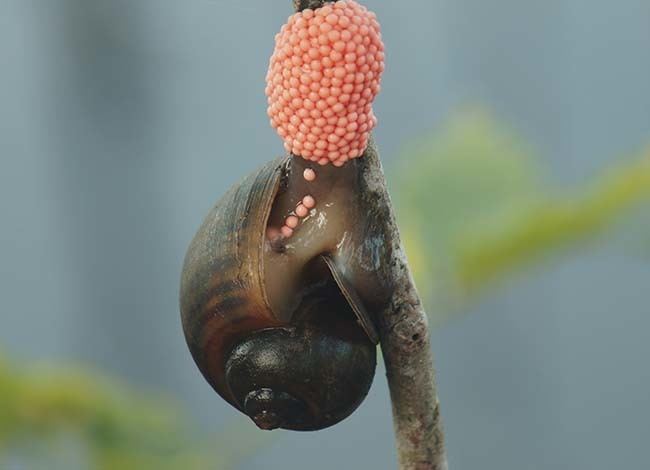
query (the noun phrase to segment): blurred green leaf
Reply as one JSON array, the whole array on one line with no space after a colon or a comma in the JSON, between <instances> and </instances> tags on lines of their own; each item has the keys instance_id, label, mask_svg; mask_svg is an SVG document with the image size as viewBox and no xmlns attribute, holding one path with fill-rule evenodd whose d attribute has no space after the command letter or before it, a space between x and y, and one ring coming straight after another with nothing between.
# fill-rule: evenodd
<instances>
[{"instance_id":1,"label":"blurred green leaf","mask_svg":"<svg viewBox=\"0 0 650 470\"><path fill-rule=\"evenodd\" d=\"M56 443L63 436L69 436L82 444L87 461L83 468L112 469L208 469L230 468L233 460L242 457L242 446L228 444L243 441L247 443L245 452L250 453L264 441L238 428L229 429L227 438L211 435L202 435L200 431L187 423L177 405L168 400L153 395L136 392L113 380L109 380L94 373L64 368L40 367L19 367L0 361L0 467L3 454L39 442L47 441Z\"/></svg>"},{"instance_id":2,"label":"blurred green leaf","mask_svg":"<svg viewBox=\"0 0 650 470\"><path fill-rule=\"evenodd\" d=\"M550 186L529 147L482 110L469 110L454 116L440 132L426 137L407 148L400 167L394 168L390 178L404 241L419 287L433 314L434 321L439 320L484 289L520 268L562 248L577 247L615 224L623 214L643 201L650 199L650 159L649 155L630 160L606 171L592 182L579 189L560 191Z\"/></svg>"},{"instance_id":3,"label":"blurred green leaf","mask_svg":"<svg viewBox=\"0 0 650 470\"><path fill-rule=\"evenodd\" d=\"M496 230L479 234L469 234L463 239L459 239L457 247L458 278L467 289L476 289L506 273L514 267L533 261L549 250L571 246L594 237L615 224L621 216L641 201L650 199L650 158L645 157L606 172L580 194L562 197L552 196L535 204L525 213Z\"/></svg>"}]
</instances>

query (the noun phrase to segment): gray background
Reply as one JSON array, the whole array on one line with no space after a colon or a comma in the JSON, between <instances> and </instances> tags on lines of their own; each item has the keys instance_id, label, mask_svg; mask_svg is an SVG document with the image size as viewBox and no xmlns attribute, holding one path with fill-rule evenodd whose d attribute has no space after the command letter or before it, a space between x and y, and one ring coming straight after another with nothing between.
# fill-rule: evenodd
<instances>
[{"instance_id":1,"label":"gray background","mask_svg":"<svg viewBox=\"0 0 650 470\"><path fill-rule=\"evenodd\" d=\"M181 334L177 309L178 278L185 247L210 205L238 178L281 151L281 143L266 122L263 82L274 35L289 14L290 1L156 0L1 0L0 7L0 281L2 300L0 343L13 357L90 364L146 388L160 389L181 400L206 429L217 430L242 419L206 386L190 359ZM647 468L650 404L648 287L650 262L609 245L586 247L574 256L523 275L432 334L452 469ZM439 125L455 108L481 102L533 144L558 185L581 183L623 154L639 149L650 137L650 4L647 0L591 1L473 0L365 1L382 22L388 65L376 110L380 123L376 133L386 165L396 164L396 153L407 140ZM241 468L393 468L395 464L387 390L381 369L368 399L356 414L336 427L314 434L279 432L279 439L242 463Z\"/></svg>"}]
</instances>

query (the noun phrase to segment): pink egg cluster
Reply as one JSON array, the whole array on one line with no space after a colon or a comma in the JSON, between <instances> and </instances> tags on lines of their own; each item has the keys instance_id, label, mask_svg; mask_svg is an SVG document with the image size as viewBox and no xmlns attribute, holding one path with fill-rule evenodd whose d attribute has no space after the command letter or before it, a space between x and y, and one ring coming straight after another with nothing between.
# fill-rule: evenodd
<instances>
[{"instance_id":1,"label":"pink egg cluster","mask_svg":"<svg viewBox=\"0 0 650 470\"><path fill-rule=\"evenodd\" d=\"M380 88L381 75L384 69L384 48L375 14L353 0L341 0L314 10L308 9L292 15L276 37L275 49L270 61L265 92L268 98L268 113L271 123L283 140L287 151L322 165L329 163L340 166L350 159L361 156L366 148L370 132L377 122L372 110L372 103Z\"/></svg>"}]
</instances>

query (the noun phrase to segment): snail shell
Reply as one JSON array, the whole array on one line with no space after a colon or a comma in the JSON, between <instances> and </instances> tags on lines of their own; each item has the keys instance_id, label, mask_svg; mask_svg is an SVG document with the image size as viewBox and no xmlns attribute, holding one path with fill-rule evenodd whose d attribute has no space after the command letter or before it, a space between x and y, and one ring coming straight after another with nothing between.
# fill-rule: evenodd
<instances>
[{"instance_id":1,"label":"snail shell","mask_svg":"<svg viewBox=\"0 0 650 470\"><path fill-rule=\"evenodd\" d=\"M382 285L374 270L372 258L385 256L380 234L374 232L371 214L364 214L362 201L354 195L362 163L350 162L344 167L319 170L317 200L323 200L321 220L313 220L313 227L282 250L273 250L265 235L270 220L292 203L293 192L307 163L297 158L286 157L269 163L229 190L209 213L190 245L183 268L180 298L183 328L190 351L203 376L223 398L250 417L260 428L271 429L279 427L297 430L315 430L333 425L351 414L366 397L374 376L378 338L373 319L366 309L372 309L373 299L381 299ZM353 224L345 223L342 216L355 218Z\"/></svg>"}]
</instances>

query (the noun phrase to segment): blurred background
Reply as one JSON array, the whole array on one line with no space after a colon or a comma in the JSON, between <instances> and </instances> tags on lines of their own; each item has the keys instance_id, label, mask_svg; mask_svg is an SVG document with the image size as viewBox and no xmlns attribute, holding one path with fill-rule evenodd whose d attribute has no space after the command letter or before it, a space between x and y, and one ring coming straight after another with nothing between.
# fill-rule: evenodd
<instances>
[{"instance_id":1,"label":"blurred background","mask_svg":"<svg viewBox=\"0 0 650 470\"><path fill-rule=\"evenodd\" d=\"M317 433L261 432L223 401L204 382L184 345L177 304L179 277L185 249L208 209L228 187L283 150L267 122L263 82L275 34L291 12L291 2L204 0L178 2L155 0L3 0L0 6L0 261L0 469L151 468L269 469L396 468L388 392L381 364L369 397L355 414L335 427ZM433 348L451 469L591 469L646 468L650 415L650 374L648 370L650 314L650 3L646 1L414 0L407 2L364 0L381 20L388 65L374 111L380 120L376 134L408 253L431 318Z\"/></svg>"}]
</instances>

